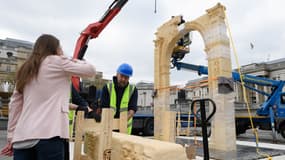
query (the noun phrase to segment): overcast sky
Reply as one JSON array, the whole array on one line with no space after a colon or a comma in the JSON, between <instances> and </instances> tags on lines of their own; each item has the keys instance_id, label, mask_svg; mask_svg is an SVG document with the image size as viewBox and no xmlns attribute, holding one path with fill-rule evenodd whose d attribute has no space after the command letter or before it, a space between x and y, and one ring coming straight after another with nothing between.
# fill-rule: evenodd
<instances>
[{"instance_id":1,"label":"overcast sky","mask_svg":"<svg viewBox=\"0 0 285 160\"><path fill-rule=\"evenodd\" d=\"M284 12L285 0L223 0L219 1L213 0L157 0L157 13L154 13L155 7L155 0L129 0L121 11L105 29L97 39L92 39L89 45L85 58L96 66L97 70L103 72L105 78L111 79L114 74L118 65L124 62L131 64L134 69L134 75L131 79L131 82L136 82L143 81L152 82L154 78L154 47L155 33L158 27L170 19L171 16L182 15L186 21L191 21L204 14L206 9L211 8L219 2L225 6L238 55L240 65L245 65L251 63L265 62L269 60L284 58L285 44L285 19ZM106 10L113 0L51 0L47 1L31 0L2 0L0 7L0 39L10 38L19 39L34 42L38 36L44 33L52 34L59 38L66 55L72 56L76 41L79 36L81 31L89 24L98 21ZM194 32L191 46L191 52L185 57L184 62L205 65L207 64L204 46L202 39L198 32ZM182 85L192 79L197 78L196 74L191 72L171 70L171 85ZM232 62L233 68L237 67L232 53ZM251 42L255 46L252 50L250 46Z\"/></svg>"}]
</instances>

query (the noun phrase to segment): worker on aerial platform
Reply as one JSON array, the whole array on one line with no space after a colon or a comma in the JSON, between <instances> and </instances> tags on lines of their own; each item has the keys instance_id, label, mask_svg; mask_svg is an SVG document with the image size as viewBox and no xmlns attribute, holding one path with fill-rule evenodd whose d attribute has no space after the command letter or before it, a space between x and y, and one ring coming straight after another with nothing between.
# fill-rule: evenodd
<instances>
[{"instance_id":1,"label":"worker on aerial platform","mask_svg":"<svg viewBox=\"0 0 285 160\"><path fill-rule=\"evenodd\" d=\"M191 36L190 32L187 32L184 36L180 38L176 44L176 45L173 50L172 57L173 58L177 59L178 60L183 59L185 54L190 52L189 46L192 42L191 38L189 37ZM178 25L178 26L184 24L185 22L185 21L181 15L181 20L179 24Z\"/></svg>"}]
</instances>

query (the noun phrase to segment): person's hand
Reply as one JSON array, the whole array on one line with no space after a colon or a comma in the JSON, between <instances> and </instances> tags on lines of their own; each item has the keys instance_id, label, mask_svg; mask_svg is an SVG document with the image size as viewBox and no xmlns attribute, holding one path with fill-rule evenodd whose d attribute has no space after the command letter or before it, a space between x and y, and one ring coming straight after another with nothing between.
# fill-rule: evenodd
<instances>
[{"instance_id":1,"label":"person's hand","mask_svg":"<svg viewBox=\"0 0 285 160\"><path fill-rule=\"evenodd\" d=\"M134 116L135 112L134 110L129 110L128 113L128 120L129 120Z\"/></svg>"},{"instance_id":2,"label":"person's hand","mask_svg":"<svg viewBox=\"0 0 285 160\"><path fill-rule=\"evenodd\" d=\"M0 155L8 156L12 156L13 154L13 152L12 143L8 142L2 149Z\"/></svg>"},{"instance_id":3,"label":"person's hand","mask_svg":"<svg viewBox=\"0 0 285 160\"><path fill-rule=\"evenodd\" d=\"M93 109L91 107L87 106L88 110L88 113L93 111Z\"/></svg>"},{"instance_id":4,"label":"person's hand","mask_svg":"<svg viewBox=\"0 0 285 160\"><path fill-rule=\"evenodd\" d=\"M72 110L76 110L78 107L78 105L71 103L69 105L69 109Z\"/></svg>"}]
</instances>

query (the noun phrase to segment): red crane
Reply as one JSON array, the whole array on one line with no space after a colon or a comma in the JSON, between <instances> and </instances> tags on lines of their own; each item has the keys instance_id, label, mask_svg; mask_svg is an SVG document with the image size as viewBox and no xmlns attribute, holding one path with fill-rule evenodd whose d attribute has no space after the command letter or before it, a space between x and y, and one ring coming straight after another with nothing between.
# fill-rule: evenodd
<instances>
[{"instance_id":1,"label":"red crane","mask_svg":"<svg viewBox=\"0 0 285 160\"><path fill-rule=\"evenodd\" d=\"M73 56L73 58L77 59L81 59L83 58L88 47L89 40L95 38L97 38L101 32L109 23L120 11L123 6L129 1L127 0L114 0L112 4L110 5L108 9L104 14L101 19L97 22L89 24L81 33L81 34L77 41ZM72 77L72 83L77 91L79 91L79 85L80 81L79 77Z\"/></svg>"}]
</instances>

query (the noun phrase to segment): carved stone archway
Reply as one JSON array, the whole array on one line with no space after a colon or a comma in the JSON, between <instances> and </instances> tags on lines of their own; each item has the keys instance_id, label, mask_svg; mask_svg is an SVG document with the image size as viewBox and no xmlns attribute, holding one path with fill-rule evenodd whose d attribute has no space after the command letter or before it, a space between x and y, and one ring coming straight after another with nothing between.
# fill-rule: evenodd
<instances>
[{"instance_id":1,"label":"carved stone archway","mask_svg":"<svg viewBox=\"0 0 285 160\"><path fill-rule=\"evenodd\" d=\"M206 14L192 21L186 22L183 29L178 30L178 25L180 21L180 15L173 18L159 27L156 33L155 48L155 70L154 87L156 90L156 96L154 100L154 112L155 116L154 131L155 137L156 139L165 140L173 141L174 136L165 138L164 133L167 129L169 133L175 129L168 127L171 125L163 125L166 123L171 123L173 122L162 121L162 111L170 111L170 91L169 87L170 83L170 60L173 49L176 43L182 36L191 31L198 31L202 36L205 46L205 50L208 62L208 66L209 90L210 98L214 100L217 106L217 111L212 122L210 145L210 149L228 153L236 150L236 145L235 124L234 115L233 92L221 93L219 90L219 84L218 79L223 78L230 79L232 71L231 62L229 37L228 39L225 21L225 7L218 3L217 5L210 9L206 10ZM223 160L226 157L222 156Z\"/></svg>"}]
</instances>

